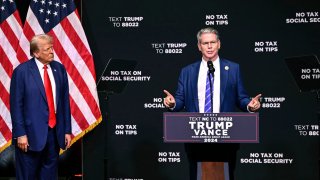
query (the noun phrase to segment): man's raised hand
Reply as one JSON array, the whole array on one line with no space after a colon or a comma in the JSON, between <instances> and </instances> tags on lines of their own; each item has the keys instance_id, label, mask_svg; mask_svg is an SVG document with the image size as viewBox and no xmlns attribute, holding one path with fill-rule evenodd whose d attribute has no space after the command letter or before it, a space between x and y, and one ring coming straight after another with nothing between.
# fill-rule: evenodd
<instances>
[{"instance_id":1,"label":"man's raised hand","mask_svg":"<svg viewBox=\"0 0 320 180\"><path fill-rule=\"evenodd\" d=\"M164 105L168 108L173 108L175 105L175 98L171 95L172 94L167 91L168 90L163 90L163 91L166 95L166 97L164 99Z\"/></svg>"}]
</instances>

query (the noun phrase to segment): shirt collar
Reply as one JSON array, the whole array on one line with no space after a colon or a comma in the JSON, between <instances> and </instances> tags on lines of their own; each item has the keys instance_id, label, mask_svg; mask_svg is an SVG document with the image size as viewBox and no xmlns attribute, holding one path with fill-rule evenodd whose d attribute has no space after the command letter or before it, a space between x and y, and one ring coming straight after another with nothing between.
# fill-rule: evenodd
<instances>
[{"instance_id":1,"label":"shirt collar","mask_svg":"<svg viewBox=\"0 0 320 180\"><path fill-rule=\"evenodd\" d=\"M219 55L216 60L213 61L213 64L215 68L220 67L220 60ZM201 66L206 67L207 67L207 61L202 58L201 65Z\"/></svg>"},{"instance_id":2,"label":"shirt collar","mask_svg":"<svg viewBox=\"0 0 320 180\"><path fill-rule=\"evenodd\" d=\"M43 63L38 60L38 59L34 57L35 61L37 65L38 69L41 69L39 70L43 69L44 65ZM51 67L50 64L51 63L47 64L48 69L52 68Z\"/></svg>"}]
</instances>

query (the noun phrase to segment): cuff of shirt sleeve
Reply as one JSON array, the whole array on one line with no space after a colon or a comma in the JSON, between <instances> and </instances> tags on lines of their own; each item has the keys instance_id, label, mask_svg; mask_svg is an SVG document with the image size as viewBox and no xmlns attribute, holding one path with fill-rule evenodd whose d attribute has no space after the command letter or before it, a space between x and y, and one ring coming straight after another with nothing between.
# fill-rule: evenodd
<instances>
[{"instance_id":1,"label":"cuff of shirt sleeve","mask_svg":"<svg viewBox=\"0 0 320 180\"><path fill-rule=\"evenodd\" d=\"M174 106L174 107L168 109L172 111L175 109L176 105L175 103Z\"/></svg>"},{"instance_id":2,"label":"cuff of shirt sleeve","mask_svg":"<svg viewBox=\"0 0 320 180\"><path fill-rule=\"evenodd\" d=\"M251 112L249 106L247 106L247 107L247 111L250 113L254 113L252 110Z\"/></svg>"}]
</instances>

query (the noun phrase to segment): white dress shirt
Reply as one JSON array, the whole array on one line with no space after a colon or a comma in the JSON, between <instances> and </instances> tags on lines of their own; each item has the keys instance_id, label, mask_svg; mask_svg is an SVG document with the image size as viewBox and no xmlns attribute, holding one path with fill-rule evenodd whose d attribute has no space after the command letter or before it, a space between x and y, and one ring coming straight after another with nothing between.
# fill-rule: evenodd
<instances>
[{"instance_id":1,"label":"white dress shirt","mask_svg":"<svg viewBox=\"0 0 320 180\"><path fill-rule=\"evenodd\" d=\"M206 62L203 58L200 65L198 80L198 93L199 111L200 113L204 113L205 98L206 84L207 74L208 70L207 61ZM219 113L220 111L220 61L219 56L217 59L213 61L213 63L215 70L214 75L213 94L213 113Z\"/></svg>"},{"instance_id":2,"label":"white dress shirt","mask_svg":"<svg viewBox=\"0 0 320 180\"><path fill-rule=\"evenodd\" d=\"M48 73L52 88L53 96L54 104L55 112L56 110L56 86L52 70L51 66L48 63L47 67L48 67L47 69ZM39 70L42 80L43 84L44 82L44 68L43 70L44 64L42 64L39 60L35 58L35 61Z\"/></svg>"}]
</instances>

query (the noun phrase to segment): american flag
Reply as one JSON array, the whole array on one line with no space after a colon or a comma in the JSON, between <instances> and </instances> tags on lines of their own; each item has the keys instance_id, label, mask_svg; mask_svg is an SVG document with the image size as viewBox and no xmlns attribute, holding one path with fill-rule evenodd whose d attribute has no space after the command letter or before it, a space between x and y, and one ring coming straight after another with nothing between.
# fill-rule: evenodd
<instances>
[{"instance_id":1,"label":"american flag","mask_svg":"<svg viewBox=\"0 0 320 180\"><path fill-rule=\"evenodd\" d=\"M78 13L73 0L31 0L26 19L26 21L23 27L23 33L20 39L17 55L18 59L22 61L26 61L30 58L29 53L29 42L34 35L45 33L51 35L54 39L54 46L55 60L61 62L65 67L67 71L69 80L70 101L71 111L73 143L101 122L102 118L99 106L99 102L96 87L96 76L94 66L93 57L83 29L79 17Z\"/></svg>"},{"instance_id":2,"label":"american flag","mask_svg":"<svg viewBox=\"0 0 320 180\"><path fill-rule=\"evenodd\" d=\"M0 0L0 153L7 147L11 144L12 128L10 113L9 96L9 92L11 76L14 68L21 63L16 56L17 49L19 45L19 39L22 33L22 25L21 20L14 1L12 0Z\"/></svg>"}]
</instances>

